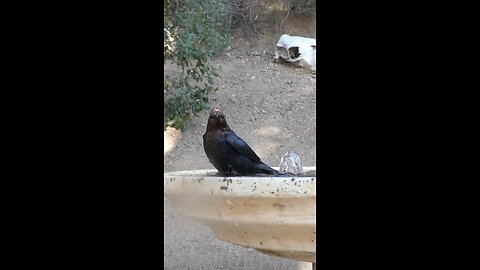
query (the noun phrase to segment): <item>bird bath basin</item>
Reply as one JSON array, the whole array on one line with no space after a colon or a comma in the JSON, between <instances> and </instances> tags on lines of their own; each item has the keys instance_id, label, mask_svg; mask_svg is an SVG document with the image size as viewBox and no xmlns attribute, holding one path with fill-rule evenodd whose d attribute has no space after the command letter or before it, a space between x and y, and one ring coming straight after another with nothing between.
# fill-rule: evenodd
<instances>
[{"instance_id":1,"label":"bird bath basin","mask_svg":"<svg viewBox=\"0 0 480 270\"><path fill-rule=\"evenodd\" d=\"M216 176L216 170L204 170L182 171L164 173L164 194L176 210L185 215L195 219L211 228L217 237L224 241L246 247L250 247L265 254L301 261L316 263L316 167L304 167L306 174L302 176L286 177L258 176L234 176L230 177Z\"/></svg>"}]
</instances>

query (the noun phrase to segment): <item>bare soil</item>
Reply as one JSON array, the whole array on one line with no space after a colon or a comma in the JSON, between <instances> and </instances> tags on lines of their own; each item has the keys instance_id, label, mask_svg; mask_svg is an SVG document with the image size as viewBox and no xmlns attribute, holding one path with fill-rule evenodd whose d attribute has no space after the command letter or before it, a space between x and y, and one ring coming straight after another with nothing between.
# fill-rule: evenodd
<instances>
[{"instance_id":1,"label":"bare soil","mask_svg":"<svg viewBox=\"0 0 480 270\"><path fill-rule=\"evenodd\" d=\"M284 63L273 63L274 44L280 35L275 34L262 34L256 42L247 42L237 39L231 44L231 50L214 61L214 65L220 68L220 76L215 83L219 90L210 96L210 104L223 110L231 128L251 146L263 162L271 166L279 166L280 158L287 151L294 150L298 153L304 166L316 166L316 79L309 69L296 64ZM305 264L285 259L268 256L253 250L227 243L217 239L208 227L188 220L182 217L171 208L168 201L164 199L164 265L165 269L306 269ZM164 172L171 171L205 169L213 169L203 150L202 136L205 131L209 112L206 111L188 121L183 133L169 127L165 132ZM179 70L174 65L165 64L165 75L173 75ZM313 29L302 29L308 33L288 33L316 38ZM306 22L297 19L299 27Z\"/></svg>"}]
</instances>

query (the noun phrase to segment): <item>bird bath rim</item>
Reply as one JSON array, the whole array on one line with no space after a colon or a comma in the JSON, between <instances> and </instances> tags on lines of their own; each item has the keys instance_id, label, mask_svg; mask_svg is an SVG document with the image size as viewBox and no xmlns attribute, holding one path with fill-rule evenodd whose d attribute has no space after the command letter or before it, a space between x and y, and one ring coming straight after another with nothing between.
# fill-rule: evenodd
<instances>
[{"instance_id":1,"label":"bird bath rim","mask_svg":"<svg viewBox=\"0 0 480 270\"><path fill-rule=\"evenodd\" d=\"M263 175L235 176L218 176L214 174L218 171L211 169L204 169L202 170L178 171L164 173L164 185L165 193L187 193L186 186L195 185L191 190L194 194L203 194L225 196L230 193L235 196L259 197L298 196L316 196L316 176L296 175L298 176L267 176ZM304 167L305 172L317 171L315 166ZM257 192L261 190L264 192Z\"/></svg>"},{"instance_id":2,"label":"bird bath rim","mask_svg":"<svg viewBox=\"0 0 480 270\"><path fill-rule=\"evenodd\" d=\"M290 177L258 176L235 176L227 177L214 175L217 170L196 170L192 171L180 171L164 173L164 194L178 211L185 215L195 219L208 226L220 240L250 248L266 254L301 261L307 261L316 263L316 176L294 176ZM316 167L304 167L305 171L316 170Z\"/></svg>"}]
</instances>

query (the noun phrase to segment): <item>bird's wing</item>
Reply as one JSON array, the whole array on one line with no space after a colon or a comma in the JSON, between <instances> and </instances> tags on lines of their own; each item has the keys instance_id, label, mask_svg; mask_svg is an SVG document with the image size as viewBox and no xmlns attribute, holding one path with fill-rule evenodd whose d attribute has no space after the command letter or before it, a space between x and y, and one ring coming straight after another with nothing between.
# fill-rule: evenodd
<instances>
[{"instance_id":1,"label":"bird's wing","mask_svg":"<svg viewBox=\"0 0 480 270\"><path fill-rule=\"evenodd\" d=\"M229 145L233 147L236 151L243 155L248 157L254 161L259 163L260 159L256 154L244 140L243 140L232 131L226 133L225 138Z\"/></svg>"}]
</instances>

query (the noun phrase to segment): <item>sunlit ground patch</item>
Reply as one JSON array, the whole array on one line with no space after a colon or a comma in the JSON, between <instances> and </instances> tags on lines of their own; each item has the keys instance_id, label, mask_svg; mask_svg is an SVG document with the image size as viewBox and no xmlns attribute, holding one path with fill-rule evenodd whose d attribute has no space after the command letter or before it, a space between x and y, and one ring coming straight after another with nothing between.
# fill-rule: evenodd
<instances>
[{"instance_id":1,"label":"sunlit ground patch","mask_svg":"<svg viewBox=\"0 0 480 270\"><path fill-rule=\"evenodd\" d=\"M174 148L177 143L177 142L181 137L181 131L177 129L171 127L167 127L167 128L164 132L164 155L171 151Z\"/></svg>"}]
</instances>

